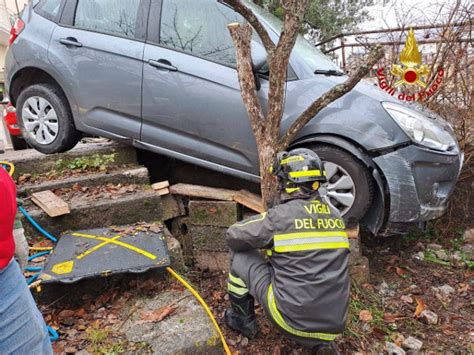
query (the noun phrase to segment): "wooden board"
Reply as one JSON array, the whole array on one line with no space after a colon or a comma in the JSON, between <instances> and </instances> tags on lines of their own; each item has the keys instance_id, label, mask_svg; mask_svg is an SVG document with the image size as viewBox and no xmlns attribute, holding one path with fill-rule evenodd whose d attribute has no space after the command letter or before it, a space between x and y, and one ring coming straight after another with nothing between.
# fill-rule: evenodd
<instances>
[{"instance_id":1,"label":"wooden board","mask_svg":"<svg viewBox=\"0 0 474 355\"><path fill-rule=\"evenodd\" d=\"M351 228L348 228L346 231L349 239L358 239L359 237L359 224L356 225Z\"/></svg>"},{"instance_id":2,"label":"wooden board","mask_svg":"<svg viewBox=\"0 0 474 355\"><path fill-rule=\"evenodd\" d=\"M183 195L193 197L197 197L217 200L232 201L236 191L232 190L195 185L185 184L180 183L172 186L169 189L171 194Z\"/></svg>"},{"instance_id":3,"label":"wooden board","mask_svg":"<svg viewBox=\"0 0 474 355\"><path fill-rule=\"evenodd\" d=\"M70 212L70 209L67 203L60 198L51 191L49 190L45 191L39 192L32 194L32 201L39 207L44 211L51 217L55 217L71 213Z\"/></svg>"},{"instance_id":4,"label":"wooden board","mask_svg":"<svg viewBox=\"0 0 474 355\"><path fill-rule=\"evenodd\" d=\"M263 204L262 200L259 196L252 193L246 190L239 190L234 196L234 201L235 201L244 206L255 211L260 213L264 213L266 210Z\"/></svg>"},{"instance_id":5,"label":"wooden board","mask_svg":"<svg viewBox=\"0 0 474 355\"><path fill-rule=\"evenodd\" d=\"M164 189L155 190L156 193L161 196L168 195L170 193L169 188L162 188Z\"/></svg>"},{"instance_id":6,"label":"wooden board","mask_svg":"<svg viewBox=\"0 0 474 355\"><path fill-rule=\"evenodd\" d=\"M169 187L170 186L169 181L161 181L163 182L158 182L151 185L152 189L157 190L161 190Z\"/></svg>"}]
</instances>

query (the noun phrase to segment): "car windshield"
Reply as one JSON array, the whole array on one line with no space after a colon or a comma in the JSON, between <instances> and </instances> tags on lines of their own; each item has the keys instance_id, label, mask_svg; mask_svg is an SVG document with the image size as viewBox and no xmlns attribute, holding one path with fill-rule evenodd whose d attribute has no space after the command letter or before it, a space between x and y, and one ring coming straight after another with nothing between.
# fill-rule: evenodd
<instances>
[{"instance_id":1,"label":"car windshield","mask_svg":"<svg viewBox=\"0 0 474 355\"><path fill-rule=\"evenodd\" d=\"M293 50L311 69L313 71L319 70L323 71L327 70L341 72L340 68L318 49L307 41L300 33L297 38L295 46ZM280 34L283 26L283 22L275 16L264 9L247 0L244 3L253 10L259 17L263 18L278 35Z\"/></svg>"}]
</instances>

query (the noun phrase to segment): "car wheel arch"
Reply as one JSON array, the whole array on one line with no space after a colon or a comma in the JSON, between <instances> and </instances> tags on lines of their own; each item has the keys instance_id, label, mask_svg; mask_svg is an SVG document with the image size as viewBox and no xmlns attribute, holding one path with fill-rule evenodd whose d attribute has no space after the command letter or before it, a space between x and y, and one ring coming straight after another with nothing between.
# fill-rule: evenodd
<instances>
[{"instance_id":1,"label":"car wheel arch","mask_svg":"<svg viewBox=\"0 0 474 355\"><path fill-rule=\"evenodd\" d=\"M323 144L332 146L343 150L352 155L370 170L376 186L374 199L370 208L371 213L368 213L361 222L366 225L371 232L375 234L384 229L388 219L390 204L390 199L387 182L383 174L370 157L363 147L342 136L327 134L316 135L301 137L292 144L291 148L308 146L308 144Z\"/></svg>"}]
</instances>

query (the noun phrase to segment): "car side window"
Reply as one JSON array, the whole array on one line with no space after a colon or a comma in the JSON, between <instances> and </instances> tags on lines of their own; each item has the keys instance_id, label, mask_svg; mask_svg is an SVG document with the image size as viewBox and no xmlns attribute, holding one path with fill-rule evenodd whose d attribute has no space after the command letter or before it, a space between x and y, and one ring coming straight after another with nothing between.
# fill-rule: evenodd
<instances>
[{"instance_id":1,"label":"car side window","mask_svg":"<svg viewBox=\"0 0 474 355\"><path fill-rule=\"evenodd\" d=\"M109 33L115 35L132 38L136 38L137 23L140 5L140 0L78 0L74 22L74 26L83 29L92 31Z\"/></svg>"},{"instance_id":2,"label":"car side window","mask_svg":"<svg viewBox=\"0 0 474 355\"><path fill-rule=\"evenodd\" d=\"M236 66L236 55L234 46L227 25L234 22L244 23L244 19L237 13L230 8L213 0L163 0L160 30L160 44L164 46L192 54L215 62L234 67Z\"/></svg>"},{"instance_id":3,"label":"car side window","mask_svg":"<svg viewBox=\"0 0 474 355\"><path fill-rule=\"evenodd\" d=\"M42 0L36 5L35 10L38 14L51 20L54 21L56 20L59 14L60 9L62 0Z\"/></svg>"}]
</instances>

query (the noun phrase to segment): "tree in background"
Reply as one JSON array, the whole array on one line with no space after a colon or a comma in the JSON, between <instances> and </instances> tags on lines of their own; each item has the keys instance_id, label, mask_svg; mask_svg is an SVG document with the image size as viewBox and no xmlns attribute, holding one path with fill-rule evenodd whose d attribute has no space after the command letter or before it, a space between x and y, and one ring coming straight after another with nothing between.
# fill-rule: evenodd
<instances>
[{"instance_id":1,"label":"tree in background","mask_svg":"<svg viewBox=\"0 0 474 355\"><path fill-rule=\"evenodd\" d=\"M304 16L304 22L308 25L311 38L315 41L320 41L331 37L341 33L354 30L357 25L371 18L365 8L374 4L374 0L310 0L307 10ZM254 3L266 8L280 19L284 19L284 9L282 0L254 0Z\"/></svg>"}]
</instances>

